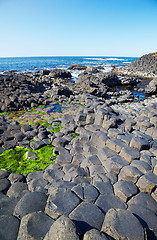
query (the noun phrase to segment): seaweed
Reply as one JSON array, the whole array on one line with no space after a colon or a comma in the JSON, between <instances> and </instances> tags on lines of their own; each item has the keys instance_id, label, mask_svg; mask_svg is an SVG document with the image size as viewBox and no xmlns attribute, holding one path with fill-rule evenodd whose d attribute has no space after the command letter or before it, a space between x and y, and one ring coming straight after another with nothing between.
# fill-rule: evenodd
<instances>
[{"instance_id":1,"label":"seaweed","mask_svg":"<svg viewBox=\"0 0 157 240\"><path fill-rule=\"evenodd\" d=\"M29 148L17 147L12 149L6 150L1 154L0 155L0 170L3 171L8 171L12 173L19 173L24 175L24 174L36 171L45 170L46 167L55 162L55 158L59 155L53 154L54 146L47 145L37 150L27 149ZM31 159L27 159L26 156L26 152L29 151L33 152L37 155L38 159L37 160Z\"/></svg>"}]
</instances>

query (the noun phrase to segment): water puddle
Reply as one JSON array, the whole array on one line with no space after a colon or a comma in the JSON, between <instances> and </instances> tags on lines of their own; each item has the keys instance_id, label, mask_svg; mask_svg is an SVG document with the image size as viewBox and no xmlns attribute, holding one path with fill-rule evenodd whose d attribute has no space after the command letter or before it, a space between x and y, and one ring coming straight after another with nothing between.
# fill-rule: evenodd
<instances>
[{"instance_id":1,"label":"water puddle","mask_svg":"<svg viewBox=\"0 0 157 240\"><path fill-rule=\"evenodd\" d=\"M46 122L48 118L59 118L66 114L74 114L75 112L79 107L79 105L74 105L65 103L53 102L48 105L41 106L32 110L32 109L29 110L22 113L23 114L18 115L18 111L16 112L12 112L12 114L7 116L7 118L10 118L21 123L22 124L27 124L40 121L42 122Z\"/></svg>"}]
</instances>

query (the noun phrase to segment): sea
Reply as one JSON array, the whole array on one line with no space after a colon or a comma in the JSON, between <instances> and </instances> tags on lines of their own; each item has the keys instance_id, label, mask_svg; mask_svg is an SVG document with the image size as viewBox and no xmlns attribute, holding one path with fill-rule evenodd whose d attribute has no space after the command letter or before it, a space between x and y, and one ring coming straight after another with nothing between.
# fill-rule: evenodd
<instances>
[{"instance_id":1,"label":"sea","mask_svg":"<svg viewBox=\"0 0 157 240\"><path fill-rule=\"evenodd\" d=\"M94 56L69 56L63 57L59 56L55 57L47 56L49 57L0 57L0 74L4 74L4 72L9 71L15 71L20 73L23 72L37 72L41 70L42 69L48 69L50 70L54 68L59 68L67 70L69 66L73 64L77 64L89 66L101 66L104 68L103 72L109 72L113 69L113 65L119 67L127 65L138 58L134 57L120 57L106 56L102 57ZM78 75L81 71L71 71L73 80L75 80Z\"/></svg>"}]
</instances>

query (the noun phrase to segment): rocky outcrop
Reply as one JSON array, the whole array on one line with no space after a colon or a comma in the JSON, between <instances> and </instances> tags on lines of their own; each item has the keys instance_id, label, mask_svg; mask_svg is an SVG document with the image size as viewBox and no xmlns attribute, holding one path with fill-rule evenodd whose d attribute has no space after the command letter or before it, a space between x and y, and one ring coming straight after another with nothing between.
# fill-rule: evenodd
<instances>
[{"instance_id":1,"label":"rocky outcrop","mask_svg":"<svg viewBox=\"0 0 157 240\"><path fill-rule=\"evenodd\" d=\"M55 78L61 78L66 79L64 78L69 79L72 77L71 73L65 70L61 69L55 69L51 70L51 72L49 74L50 77Z\"/></svg>"},{"instance_id":2,"label":"rocky outcrop","mask_svg":"<svg viewBox=\"0 0 157 240\"><path fill-rule=\"evenodd\" d=\"M157 77L153 78L153 80L151 80L147 87L145 89L146 94L156 94L157 92Z\"/></svg>"},{"instance_id":3,"label":"rocky outcrop","mask_svg":"<svg viewBox=\"0 0 157 240\"><path fill-rule=\"evenodd\" d=\"M109 86L110 87L120 84L120 82L116 74L108 73L98 73L94 74L89 71L85 71L80 74L79 75L75 82L74 91L76 93L89 93L96 96L103 97L103 98L107 97L107 91L109 90ZM91 68L92 71L95 71L95 69Z\"/></svg>"},{"instance_id":4,"label":"rocky outcrop","mask_svg":"<svg viewBox=\"0 0 157 240\"><path fill-rule=\"evenodd\" d=\"M71 66L70 65L68 69L71 70L86 70L87 67L85 65L73 64Z\"/></svg>"},{"instance_id":5,"label":"rocky outcrop","mask_svg":"<svg viewBox=\"0 0 157 240\"><path fill-rule=\"evenodd\" d=\"M135 76L136 76L144 78L152 78L157 76L157 52L153 52L155 53L150 53L143 56L126 66L119 68L117 68L113 71L120 74Z\"/></svg>"}]
</instances>

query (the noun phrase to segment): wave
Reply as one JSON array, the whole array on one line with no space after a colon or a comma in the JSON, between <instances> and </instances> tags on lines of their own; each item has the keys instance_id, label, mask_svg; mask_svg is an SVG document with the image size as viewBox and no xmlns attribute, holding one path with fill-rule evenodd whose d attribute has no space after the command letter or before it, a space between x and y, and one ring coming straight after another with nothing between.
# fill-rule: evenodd
<instances>
[{"instance_id":1,"label":"wave","mask_svg":"<svg viewBox=\"0 0 157 240\"><path fill-rule=\"evenodd\" d=\"M96 60L101 61L99 60L104 60L104 58L86 58L84 59L91 60Z\"/></svg>"},{"instance_id":2,"label":"wave","mask_svg":"<svg viewBox=\"0 0 157 240\"><path fill-rule=\"evenodd\" d=\"M127 61L125 62L122 63L132 63Z\"/></svg>"},{"instance_id":3,"label":"wave","mask_svg":"<svg viewBox=\"0 0 157 240\"><path fill-rule=\"evenodd\" d=\"M108 60L111 61L109 60L114 61L124 61L126 59L114 58L105 58L105 60Z\"/></svg>"}]
</instances>

